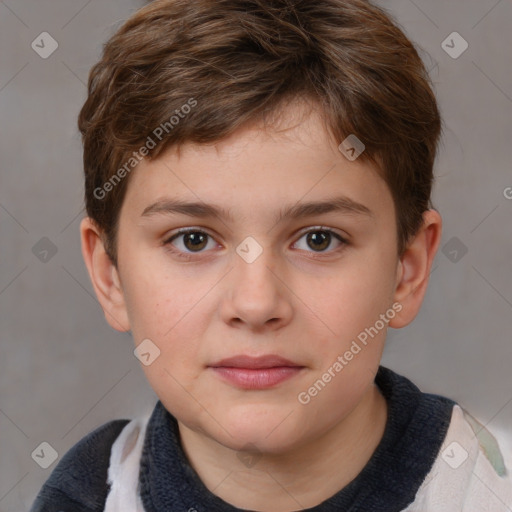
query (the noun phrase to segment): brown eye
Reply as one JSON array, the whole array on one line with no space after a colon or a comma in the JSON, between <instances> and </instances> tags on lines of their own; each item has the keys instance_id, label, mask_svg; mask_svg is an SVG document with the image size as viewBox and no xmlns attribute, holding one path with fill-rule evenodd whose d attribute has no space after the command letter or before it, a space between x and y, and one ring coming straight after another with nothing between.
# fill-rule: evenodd
<instances>
[{"instance_id":1,"label":"brown eye","mask_svg":"<svg viewBox=\"0 0 512 512\"><path fill-rule=\"evenodd\" d=\"M329 229L321 229L317 228L304 233L303 235L296 243L299 249L315 253L324 253L328 254L333 253L347 245L348 245L348 241L335 232ZM300 242L304 239L306 244Z\"/></svg>"},{"instance_id":2,"label":"brown eye","mask_svg":"<svg viewBox=\"0 0 512 512\"><path fill-rule=\"evenodd\" d=\"M215 245L212 238L205 232L195 229L196 230L191 229L189 230L183 230L178 232L165 241L164 245L172 246L172 249L180 253L189 254L202 252L208 245L211 239L213 246Z\"/></svg>"},{"instance_id":3,"label":"brown eye","mask_svg":"<svg viewBox=\"0 0 512 512\"><path fill-rule=\"evenodd\" d=\"M312 232L307 234L307 242L309 246L316 251L322 251L329 247L331 241L331 237L330 233L323 231Z\"/></svg>"},{"instance_id":4,"label":"brown eye","mask_svg":"<svg viewBox=\"0 0 512 512\"><path fill-rule=\"evenodd\" d=\"M190 232L192 233L187 233L183 235L183 243L185 247L189 250L193 251L193 252L202 250L206 245L208 235L201 232Z\"/></svg>"}]
</instances>

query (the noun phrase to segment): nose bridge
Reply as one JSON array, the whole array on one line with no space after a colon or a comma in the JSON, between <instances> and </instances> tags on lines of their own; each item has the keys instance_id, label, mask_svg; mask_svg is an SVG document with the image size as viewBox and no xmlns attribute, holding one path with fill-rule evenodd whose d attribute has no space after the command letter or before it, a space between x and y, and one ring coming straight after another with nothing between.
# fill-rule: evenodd
<instances>
[{"instance_id":1,"label":"nose bridge","mask_svg":"<svg viewBox=\"0 0 512 512\"><path fill-rule=\"evenodd\" d=\"M223 312L226 316L225 320L229 321L235 318L253 326L261 325L271 319L283 318L289 310L286 306L286 298L283 294L283 287L274 270L280 266L275 261L272 249L252 237L247 237L236 248L236 253L234 257L234 266L229 283L229 288L225 297Z\"/></svg>"},{"instance_id":2,"label":"nose bridge","mask_svg":"<svg viewBox=\"0 0 512 512\"><path fill-rule=\"evenodd\" d=\"M236 290L252 295L271 294L276 292L276 278L271 270L275 265L273 252L269 245L260 238L261 243L257 241L254 237L248 236L236 247L235 266L234 278Z\"/></svg>"}]
</instances>

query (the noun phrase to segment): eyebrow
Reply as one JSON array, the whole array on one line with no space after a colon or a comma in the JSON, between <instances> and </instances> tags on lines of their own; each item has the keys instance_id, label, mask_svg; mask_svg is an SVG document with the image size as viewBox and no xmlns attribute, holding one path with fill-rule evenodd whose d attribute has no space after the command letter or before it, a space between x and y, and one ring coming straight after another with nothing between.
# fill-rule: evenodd
<instances>
[{"instance_id":1,"label":"eyebrow","mask_svg":"<svg viewBox=\"0 0 512 512\"><path fill-rule=\"evenodd\" d=\"M276 224L286 219L295 219L335 212L339 213L352 215L356 214L370 217L374 217L374 213L366 206L351 199L345 196L339 196L333 198L321 201L315 201L299 203L282 208L274 220ZM217 205L200 202L188 202L177 199L166 198L158 201L145 208L141 215L143 217L149 217L158 214L164 214L168 215L177 214L182 214L193 217L223 219L234 222L234 218L230 211Z\"/></svg>"}]
</instances>

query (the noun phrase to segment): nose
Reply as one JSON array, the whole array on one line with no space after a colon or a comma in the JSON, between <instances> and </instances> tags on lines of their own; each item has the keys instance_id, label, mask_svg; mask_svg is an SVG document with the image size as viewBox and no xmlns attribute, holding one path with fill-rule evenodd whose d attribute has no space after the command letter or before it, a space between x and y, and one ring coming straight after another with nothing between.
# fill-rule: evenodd
<instances>
[{"instance_id":1,"label":"nose","mask_svg":"<svg viewBox=\"0 0 512 512\"><path fill-rule=\"evenodd\" d=\"M276 261L270 249L264 251L253 261L245 259L237 254L234 255L234 267L229 274L226 282L220 311L224 321L234 327L246 327L253 331L275 330L284 326L290 321L293 311L291 301L292 294L286 284L286 277L283 273L282 267Z\"/></svg>"}]
</instances>

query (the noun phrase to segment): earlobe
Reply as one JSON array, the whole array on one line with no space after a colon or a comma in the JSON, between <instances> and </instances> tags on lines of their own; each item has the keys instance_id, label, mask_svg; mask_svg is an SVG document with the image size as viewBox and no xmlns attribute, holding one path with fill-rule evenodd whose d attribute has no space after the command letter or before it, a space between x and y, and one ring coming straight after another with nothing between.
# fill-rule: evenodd
<instances>
[{"instance_id":1,"label":"earlobe","mask_svg":"<svg viewBox=\"0 0 512 512\"><path fill-rule=\"evenodd\" d=\"M436 210L427 210L423 215L423 223L418 232L410 242L400 259L397 270L397 277L394 300L402 305L401 311L389 323L390 327L399 328L406 326L415 318L419 311L426 292L433 261L440 243L442 227L442 218Z\"/></svg>"},{"instance_id":2,"label":"earlobe","mask_svg":"<svg viewBox=\"0 0 512 512\"><path fill-rule=\"evenodd\" d=\"M130 326L124 296L117 268L111 260L105 250L101 231L94 222L88 216L81 221L80 228L82 253L94 290L104 312L106 319L110 326L119 331L124 332L128 331Z\"/></svg>"}]
</instances>

